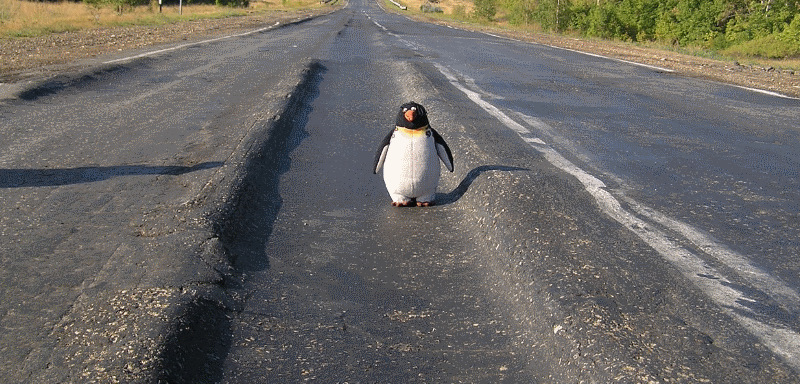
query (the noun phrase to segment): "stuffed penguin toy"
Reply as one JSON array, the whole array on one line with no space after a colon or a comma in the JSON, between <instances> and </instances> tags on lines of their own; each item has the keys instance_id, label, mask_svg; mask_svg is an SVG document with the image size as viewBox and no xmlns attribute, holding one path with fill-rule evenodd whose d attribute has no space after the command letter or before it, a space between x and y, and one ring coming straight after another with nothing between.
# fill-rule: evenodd
<instances>
[{"instance_id":1,"label":"stuffed penguin toy","mask_svg":"<svg viewBox=\"0 0 800 384\"><path fill-rule=\"evenodd\" d=\"M393 206L428 206L433 205L436 190L440 176L439 158L449 171L453 173L453 159L450 149L440 134L430 127L427 114L423 106L414 102L409 102L401 106L397 116L396 126L388 133L381 143L375 158L374 174L383 169L383 175L386 187L391 197Z\"/></svg>"}]
</instances>

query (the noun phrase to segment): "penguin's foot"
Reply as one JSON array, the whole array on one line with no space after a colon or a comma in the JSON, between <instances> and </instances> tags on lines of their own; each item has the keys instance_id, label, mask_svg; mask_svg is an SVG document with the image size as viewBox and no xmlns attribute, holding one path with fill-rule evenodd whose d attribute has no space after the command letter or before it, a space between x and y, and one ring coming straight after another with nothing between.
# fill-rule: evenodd
<instances>
[{"instance_id":1,"label":"penguin's foot","mask_svg":"<svg viewBox=\"0 0 800 384\"><path fill-rule=\"evenodd\" d=\"M393 201L392 204L392 206L397 207L407 207L413 205L413 202L411 201Z\"/></svg>"},{"instance_id":2,"label":"penguin's foot","mask_svg":"<svg viewBox=\"0 0 800 384\"><path fill-rule=\"evenodd\" d=\"M420 201L416 202L416 204L417 207L429 207L434 205L436 204L432 201L427 201L421 202Z\"/></svg>"}]
</instances>

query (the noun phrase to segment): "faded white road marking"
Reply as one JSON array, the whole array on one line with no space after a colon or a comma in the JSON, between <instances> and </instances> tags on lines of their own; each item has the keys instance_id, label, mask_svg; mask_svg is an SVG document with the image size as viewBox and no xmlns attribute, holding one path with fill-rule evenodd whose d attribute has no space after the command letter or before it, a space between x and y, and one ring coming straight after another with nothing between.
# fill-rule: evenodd
<instances>
[{"instance_id":1,"label":"faded white road marking","mask_svg":"<svg viewBox=\"0 0 800 384\"><path fill-rule=\"evenodd\" d=\"M572 52L589 56L628 64L654 70L659 72L670 73L676 73L672 69L631 61L587 52L574 49L539 43L532 43L504 36L500 36L495 34L484 32L484 34L495 38L510 40L517 42L532 44L536 44L554 49L562 50ZM772 91L733 84L725 83L727 85L754 92L776 97L793 100L800 100L800 98L795 97Z\"/></svg>"},{"instance_id":2,"label":"faded white road marking","mask_svg":"<svg viewBox=\"0 0 800 384\"><path fill-rule=\"evenodd\" d=\"M114 63L131 61L136 59L155 55L184 48L223 40L237 37L241 37L265 31L280 25L280 22L276 22L274 25L238 34L229 35L197 42L183 44L169 48L146 52L141 54L116 59L103 62L103 64L112 64Z\"/></svg>"},{"instance_id":3,"label":"faded white road marking","mask_svg":"<svg viewBox=\"0 0 800 384\"><path fill-rule=\"evenodd\" d=\"M747 304L759 302L757 298L748 297L746 292L734 288L740 284L730 279L698 256L671 239L669 235L656 224L662 225L683 235L706 253L737 272L738 276L767 295L793 315L797 315L798 293L783 282L749 263L746 258L729 251L724 245L717 244L697 230L686 224L670 218L625 196L625 201L641 214L655 223L648 222L625 210L617 199L606 189L606 185L599 179L583 170L560 154L542 140L536 137L525 127L508 116L495 106L483 100L483 95L467 86L472 81L435 62L438 70L448 79L451 84L462 92L472 101L517 134L545 157L551 164L577 178L594 198L602 211L642 239L691 281L725 313L755 336L774 353L780 356L795 369L800 370L800 334L791 329L768 323ZM545 122L527 115L527 120L533 122L532 126L540 125L550 130Z\"/></svg>"},{"instance_id":4,"label":"faded white road marking","mask_svg":"<svg viewBox=\"0 0 800 384\"><path fill-rule=\"evenodd\" d=\"M670 69L651 65L607 56L591 53L573 49L561 47L540 43L534 43L513 38L512 37L502 36L486 32L482 33L495 38L530 44L534 44L555 49L568 51L593 57L605 59L607 60L620 62L632 65L650 69L661 72L669 73L676 72Z\"/></svg>"},{"instance_id":5,"label":"faded white road marking","mask_svg":"<svg viewBox=\"0 0 800 384\"><path fill-rule=\"evenodd\" d=\"M671 218L624 195L620 197L638 214L675 232L680 234L705 253L737 271L738 275L746 280L756 288L768 294L782 306L789 313L800 313L800 295L781 280L772 276L753 264L744 256L715 241L697 229L685 223Z\"/></svg>"},{"instance_id":6,"label":"faded white road marking","mask_svg":"<svg viewBox=\"0 0 800 384\"><path fill-rule=\"evenodd\" d=\"M544 44L540 44L548 47L556 49L564 50L581 54L593 57L601 58L607 60L620 62L649 69L655 70L661 72L670 73L674 72L674 70L642 63L621 59L611 57L592 53L566 48L554 46Z\"/></svg>"},{"instance_id":7,"label":"faded white road marking","mask_svg":"<svg viewBox=\"0 0 800 384\"><path fill-rule=\"evenodd\" d=\"M777 92L766 90L731 84L732 86L750 91L760 93L771 96L794 100L800 100L800 98L798 98L782 94Z\"/></svg>"}]
</instances>

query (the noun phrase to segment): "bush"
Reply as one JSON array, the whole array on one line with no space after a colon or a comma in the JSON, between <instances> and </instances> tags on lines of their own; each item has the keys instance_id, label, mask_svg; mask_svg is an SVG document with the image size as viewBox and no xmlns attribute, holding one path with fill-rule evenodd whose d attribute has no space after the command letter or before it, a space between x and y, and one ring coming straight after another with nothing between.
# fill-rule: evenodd
<instances>
[{"instance_id":1,"label":"bush","mask_svg":"<svg viewBox=\"0 0 800 384\"><path fill-rule=\"evenodd\" d=\"M563 30L567 23L564 19L565 14L561 8L565 8L561 1L555 0L549 0L545 1L539 1L537 6L532 9L532 16L535 21L538 22L543 29L554 30L558 31Z\"/></svg>"},{"instance_id":2,"label":"bush","mask_svg":"<svg viewBox=\"0 0 800 384\"><path fill-rule=\"evenodd\" d=\"M703 46L708 46L710 42L714 40L724 27L719 25L719 19L723 13L723 1L689 0L680 0L671 8L664 8L656 24L655 35L659 40L681 45L688 45L695 44Z\"/></svg>"},{"instance_id":3,"label":"bush","mask_svg":"<svg viewBox=\"0 0 800 384\"><path fill-rule=\"evenodd\" d=\"M620 38L624 35L623 31L624 29L622 23L619 19L617 14L613 8L613 5L608 5L605 3L601 6L592 8L587 16L584 33L590 36L609 38Z\"/></svg>"},{"instance_id":4,"label":"bush","mask_svg":"<svg viewBox=\"0 0 800 384\"><path fill-rule=\"evenodd\" d=\"M797 14L793 19L786 28L779 36L779 39L784 41L788 43L794 44L800 50L800 14Z\"/></svg>"},{"instance_id":5,"label":"bush","mask_svg":"<svg viewBox=\"0 0 800 384\"><path fill-rule=\"evenodd\" d=\"M534 21L534 12L539 3L529 0L502 0L500 7L506 11L506 17L509 22L514 25L528 24Z\"/></svg>"},{"instance_id":6,"label":"bush","mask_svg":"<svg viewBox=\"0 0 800 384\"><path fill-rule=\"evenodd\" d=\"M783 31L779 33L774 33L743 41L724 50L728 54L744 56L754 56L777 59L796 57L800 56L800 17L795 17L789 25L785 27Z\"/></svg>"},{"instance_id":7,"label":"bush","mask_svg":"<svg viewBox=\"0 0 800 384\"><path fill-rule=\"evenodd\" d=\"M782 41L775 35L770 35L752 40L736 45L729 47L723 51L727 54L737 56L751 56L777 59L797 56L800 52L797 45L788 43Z\"/></svg>"},{"instance_id":8,"label":"bush","mask_svg":"<svg viewBox=\"0 0 800 384\"><path fill-rule=\"evenodd\" d=\"M215 4L218 6L239 7L248 7L249 5L249 0L215 0Z\"/></svg>"},{"instance_id":9,"label":"bush","mask_svg":"<svg viewBox=\"0 0 800 384\"><path fill-rule=\"evenodd\" d=\"M496 15L497 9L496 0L474 0L475 9L474 12L476 17L483 20L492 21Z\"/></svg>"},{"instance_id":10,"label":"bush","mask_svg":"<svg viewBox=\"0 0 800 384\"><path fill-rule=\"evenodd\" d=\"M421 12L426 13L443 13L443 9L430 3L425 3L420 6L420 8Z\"/></svg>"}]
</instances>

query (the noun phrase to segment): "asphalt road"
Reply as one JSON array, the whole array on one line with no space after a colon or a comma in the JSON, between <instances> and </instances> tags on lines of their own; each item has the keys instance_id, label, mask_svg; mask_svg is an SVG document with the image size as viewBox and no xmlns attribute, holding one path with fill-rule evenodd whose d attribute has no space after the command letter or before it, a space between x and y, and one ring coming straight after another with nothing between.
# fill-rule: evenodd
<instances>
[{"instance_id":1,"label":"asphalt road","mask_svg":"<svg viewBox=\"0 0 800 384\"><path fill-rule=\"evenodd\" d=\"M374 2L358 0L330 15L249 34L136 57L118 57L83 76L67 75L0 104L0 187L3 258L0 345L5 358L0 373L9 382L135 381L196 382L798 382L800 340L798 260L798 130L795 122L800 102L707 81L678 77L663 70L414 21L382 10ZM397 106L411 99L423 104L455 155L455 173L444 173L433 208L395 208L371 166L377 145L393 123Z\"/></svg>"}]
</instances>

